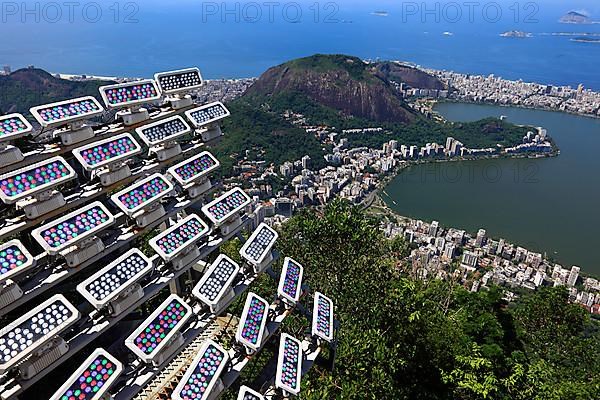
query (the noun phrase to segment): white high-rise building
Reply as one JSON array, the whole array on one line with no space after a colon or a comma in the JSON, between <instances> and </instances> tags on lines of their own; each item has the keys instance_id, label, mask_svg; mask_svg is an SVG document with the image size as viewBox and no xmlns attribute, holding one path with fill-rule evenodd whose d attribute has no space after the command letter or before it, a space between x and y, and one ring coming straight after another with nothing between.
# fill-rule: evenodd
<instances>
[{"instance_id":1,"label":"white high-rise building","mask_svg":"<svg viewBox=\"0 0 600 400\"><path fill-rule=\"evenodd\" d=\"M567 282L568 286L572 286L571 287L575 286L576 283L579 276L580 268L581 267L573 266L571 269Z\"/></svg>"},{"instance_id":2,"label":"white high-rise building","mask_svg":"<svg viewBox=\"0 0 600 400\"><path fill-rule=\"evenodd\" d=\"M477 247L483 247L486 243L487 239L486 234L486 230L480 228L477 234L476 241L475 243Z\"/></svg>"}]
</instances>

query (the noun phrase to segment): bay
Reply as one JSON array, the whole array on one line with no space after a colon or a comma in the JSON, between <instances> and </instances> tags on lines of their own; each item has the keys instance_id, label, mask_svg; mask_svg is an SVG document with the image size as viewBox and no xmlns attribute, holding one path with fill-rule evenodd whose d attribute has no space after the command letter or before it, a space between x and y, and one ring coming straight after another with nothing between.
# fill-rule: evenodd
<instances>
[{"instance_id":1,"label":"bay","mask_svg":"<svg viewBox=\"0 0 600 400\"><path fill-rule=\"evenodd\" d=\"M505 159L447 162L412 166L397 176L385 189L389 197L383 196L390 207L401 215L428 220L439 220L443 225L460 228L475 232L480 228L485 228L490 236L506 239L518 245L542 252L566 266L579 265L586 271L600 276L600 237L597 230L600 225L600 120L562 113L527 109L458 103L446 103L437 105L436 110L451 121L470 121L492 116L507 115L509 122L545 127L561 149L559 157L536 159Z\"/></svg>"}]
</instances>

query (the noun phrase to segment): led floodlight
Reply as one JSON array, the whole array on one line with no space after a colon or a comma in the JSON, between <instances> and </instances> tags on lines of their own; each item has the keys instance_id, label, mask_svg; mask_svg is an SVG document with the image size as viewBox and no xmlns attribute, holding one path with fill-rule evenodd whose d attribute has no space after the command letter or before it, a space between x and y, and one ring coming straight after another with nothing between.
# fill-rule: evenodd
<instances>
[{"instance_id":1,"label":"led floodlight","mask_svg":"<svg viewBox=\"0 0 600 400\"><path fill-rule=\"evenodd\" d=\"M154 238L150 239L149 244L162 259L166 262L171 262L177 271L199 257L199 248L193 244L209 233L209 227L195 214L192 214L187 217Z\"/></svg>"},{"instance_id":2,"label":"led floodlight","mask_svg":"<svg viewBox=\"0 0 600 400\"><path fill-rule=\"evenodd\" d=\"M328 342L333 342L333 301L319 292L316 292L314 298L312 321L312 335L320 338Z\"/></svg>"},{"instance_id":3,"label":"led floodlight","mask_svg":"<svg viewBox=\"0 0 600 400\"><path fill-rule=\"evenodd\" d=\"M66 204L62 193L52 191L52 189L70 180L74 179L77 175L71 166L61 157L55 157L5 174L0 176L0 200L7 204L11 204L19 202L17 208L23 208L27 217L33 219L39 216L47 213ZM20 201L32 197L34 198L28 201Z\"/></svg>"},{"instance_id":4,"label":"led floodlight","mask_svg":"<svg viewBox=\"0 0 600 400\"><path fill-rule=\"evenodd\" d=\"M0 373L3 373L34 352L39 348L66 329L79 319L79 311L61 295L55 295L23 315L0 330Z\"/></svg>"},{"instance_id":5,"label":"led floodlight","mask_svg":"<svg viewBox=\"0 0 600 400\"><path fill-rule=\"evenodd\" d=\"M221 231L225 236L241 224L241 216L239 215L251 201L250 197L240 188L236 188L225 193L213 201L202 207L202 212L209 218L211 222L217 226L220 226Z\"/></svg>"},{"instance_id":6,"label":"led floodlight","mask_svg":"<svg viewBox=\"0 0 600 400\"><path fill-rule=\"evenodd\" d=\"M139 227L144 227L165 215L165 210L159 200L173 191L174 187L170 181L163 175L157 173L135 183L111 196L111 201L129 217L135 218L136 222Z\"/></svg>"},{"instance_id":7,"label":"led floodlight","mask_svg":"<svg viewBox=\"0 0 600 400\"><path fill-rule=\"evenodd\" d=\"M158 159L162 161L175 157L181 153L181 145L177 143L177 139L184 135L191 133L191 129L181 116L177 115L141 127L136 129L136 133L149 148L151 153L155 153Z\"/></svg>"},{"instance_id":8,"label":"led floodlight","mask_svg":"<svg viewBox=\"0 0 600 400\"><path fill-rule=\"evenodd\" d=\"M230 116L230 112L222 103L217 101L185 112L185 114L189 121L193 124L195 128L202 130L202 137L204 141L210 141L222 135L222 133L218 121L227 117Z\"/></svg>"},{"instance_id":9,"label":"led floodlight","mask_svg":"<svg viewBox=\"0 0 600 400\"><path fill-rule=\"evenodd\" d=\"M271 250L278 237L278 233L274 230L264 223L261 223L240 249L240 255L253 266L256 273L262 272L265 268L273 259Z\"/></svg>"},{"instance_id":10,"label":"led floodlight","mask_svg":"<svg viewBox=\"0 0 600 400\"><path fill-rule=\"evenodd\" d=\"M217 315L223 308L224 304L235 297L235 295L231 286L240 269L239 265L222 253L211 265L205 273L197 285L193 289L192 294L199 299L205 304L209 306L212 313Z\"/></svg>"},{"instance_id":11,"label":"led floodlight","mask_svg":"<svg viewBox=\"0 0 600 400\"><path fill-rule=\"evenodd\" d=\"M281 389L288 394L298 395L300 391L301 373L303 354L301 342L288 334L282 333L280 343L275 384L277 388Z\"/></svg>"},{"instance_id":12,"label":"led floodlight","mask_svg":"<svg viewBox=\"0 0 600 400\"><path fill-rule=\"evenodd\" d=\"M146 108L140 108L140 104L150 103L160 99L161 93L154 80L143 80L138 81L100 87L99 91L107 107L115 109L124 108L127 109L118 112L116 117L121 117L127 126L143 122L149 118L149 114Z\"/></svg>"},{"instance_id":13,"label":"led floodlight","mask_svg":"<svg viewBox=\"0 0 600 400\"><path fill-rule=\"evenodd\" d=\"M258 392L255 391L246 386L241 386L238 395L237 400L265 400L263 395Z\"/></svg>"},{"instance_id":14,"label":"led floodlight","mask_svg":"<svg viewBox=\"0 0 600 400\"><path fill-rule=\"evenodd\" d=\"M123 365L112 355L101 347L94 351L54 394L49 400L100 400L104 398L103 396L123 371Z\"/></svg>"},{"instance_id":15,"label":"led floodlight","mask_svg":"<svg viewBox=\"0 0 600 400\"><path fill-rule=\"evenodd\" d=\"M215 396L225 389L220 377L229 361L229 355L223 348L212 340L208 339L203 345L172 394L172 400L206 400L216 398Z\"/></svg>"},{"instance_id":16,"label":"led floodlight","mask_svg":"<svg viewBox=\"0 0 600 400\"><path fill-rule=\"evenodd\" d=\"M102 186L109 186L132 175L128 165L124 164L126 160L140 153L142 149L130 133L125 133L120 135L96 142L73 150L73 154L86 171L100 171L99 174Z\"/></svg>"},{"instance_id":17,"label":"led floodlight","mask_svg":"<svg viewBox=\"0 0 600 400\"><path fill-rule=\"evenodd\" d=\"M101 240L94 235L105 229L114 223L114 217L101 202L94 202L62 217L33 230L31 235L43 248L49 255L56 255L73 246L78 248L64 255L69 266L76 266L104 250L104 245Z\"/></svg>"},{"instance_id":18,"label":"led floodlight","mask_svg":"<svg viewBox=\"0 0 600 400\"><path fill-rule=\"evenodd\" d=\"M125 345L139 358L145 362L153 362L157 365L161 364L165 357L171 354L179 347L183 344L183 337L179 332L192 315L192 310L190 306L178 296L174 294L166 299L125 341Z\"/></svg>"},{"instance_id":19,"label":"led floodlight","mask_svg":"<svg viewBox=\"0 0 600 400\"><path fill-rule=\"evenodd\" d=\"M163 93L169 95L166 100L170 102L173 109L177 110L192 105L192 97L184 94L199 88L204 84L198 67L179 70L159 73L155 74L155 79Z\"/></svg>"},{"instance_id":20,"label":"led floodlight","mask_svg":"<svg viewBox=\"0 0 600 400\"><path fill-rule=\"evenodd\" d=\"M30 134L33 129L31 124L27 121L23 115L18 113L8 114L9 115L0 116L0 142L3 142L16 139L21 138Z\"/></svg>"},{"instance_id":21,"label":"led floodlight","mask_svg":"<svg viewBox=\"0 0 600 400\"><path fill-rule=\"evenodd\" d=\"M173 178L187 190L192 199L208 191L213 186L208 176L211 172L219 168L220 163L210 152L203 152L195 156L171 167L167 171Z\"/></svg>"},{"instance_id":22,"label":"led floodlight","mask_svg":"<svg viewBox=\"0 0 600 400\"><path fill-rule=\"evenodd\" d=\"M35 264L35 260L33 257L20 241L15 239L0 245L0 283L14 276L25 272Z\"/></svg>"},{"instance_id":23,"label":"led floodlight","mask_svg":"<svg viewBox=\"0 0 600 400\"><path fill-rule=\"evenodd\" d=\"M7 144L12 140L18 139L30 134L33 129L31 125L21 114L14 113L8 115L0 116L0 166L5 166L22 161L24 157L21 151L17 147Z\"/></svg>"},{"instance_id":24,"label":"led floodlight","mask_svg":"<svg viewBox=\"0 0 600 400\"><path fill-rule=\"evenodd\" d=\"M278 296L282 298L287 303L293 306L299 301L303 274L303 267L298 263L289 257L285 257L284 263L278 286Z\"/></svg>"},{"instance_id":25,"label":"led floodlight","mask_svg":"<svg viewBox=\"0 0 600 400\"><path fill-rule=\"evenodd\" d=\"M133 248L99 271L88 278L77 286L77 291L98 310L110 303L116 302L117 307L113 306L113 314L131 304L143 296L144 292L137 283L141 279L152 270L153 266L151 261L137 248Z\"/></svg>"},{"instance_id":26,"label":"led floodlight","mask_svg":"<svg viewBox=\"0 0 600 400\"><path fill-rule=\"evenodd\" d=\"M69 145L76 143L92 138L95 135L91 127L84 124L85 120L101 115L105 110L96 99L91 96L84 97L33 107L29 111L43 128L56 128L67 127L67 129L55 132L61 137L62 144Z\"/></svg>"},{"instance_id":27,"label":"led floodlight","mask_svg":"<svg viewBox=\"0 0 600 400\"><path fill-rule=\"evenodd\" d=\"M238 327L236 334L236 340L241 344L251 351L258 351L262 346L264 338L266 335L266 326L269 309L269 303L264 299L253 293L249 293L247 297L246 301Z\"/></svg>"}]
</instances>

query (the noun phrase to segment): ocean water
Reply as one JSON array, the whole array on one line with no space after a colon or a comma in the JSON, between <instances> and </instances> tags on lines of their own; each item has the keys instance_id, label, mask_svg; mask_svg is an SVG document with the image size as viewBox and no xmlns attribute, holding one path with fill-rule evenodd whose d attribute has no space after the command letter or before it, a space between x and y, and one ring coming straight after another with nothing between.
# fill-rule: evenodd
<instances>
[{"instance_id":1,"label":"ocean water","mask_svg":"<svg viewBox=\"0 0 600 400\"><path fill-rule=\"evenodd\" d=\"M448 1L402 2L388 0L329 2L304 1L296 2L212 2L189 0L171 1L146 0L135 2L76 2L69 9L62 2L1 2L0 22L0 65L9 64L14 69L32 64L52 72L151 77L156 72L195 65L199 67L207 78L228 78L257 76L269 67L291 59L316 53L343 53L371 59L399 59L434 68L481 74L494 74L507 78L546 83L575 85L582 83L587 87L600 90L600 75L596 72L600 61L600 43L575 43L570 37L543 35L554 32L587 32L600 34L600 24L568 25L557 23L560 16L573 9L584 10L600 21L600 4L592 0L568 2L555 0L541 2L489 1L475 2L469 8L465 3ZM516 29L534 33L534 37L527 39L501 38L499 33ZM374 11L387 11L387 16L372 15Z\"/></svg>"}]
</instances>

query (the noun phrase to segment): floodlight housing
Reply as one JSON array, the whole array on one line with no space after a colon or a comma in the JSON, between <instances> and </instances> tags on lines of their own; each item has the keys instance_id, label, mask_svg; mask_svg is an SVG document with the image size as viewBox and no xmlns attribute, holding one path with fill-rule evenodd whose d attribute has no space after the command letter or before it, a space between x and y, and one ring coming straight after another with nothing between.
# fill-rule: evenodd
<instances>
[{"instance_id":1,"label":"floodlight housing","mask_svg":"<svg viewBox=\"0 0 600 400\"><path fill-rule=\"evenodd\" d=\"M70 326L78 320L80 316L79 311L60 294L52 297L23 315L0 330L0 373L4 373Z\"/></svg>"},{"instance_id":2,"label":"floodlight housing","mask_svg":"<svg viewBox=\"0 0 600 400\"><path fill-rule=\"evenodd\" d=\"M98 201L85 206L58 219L50 222L32 231L31 235L43 248L48 254L55 255L68 248L75 245L101 231L114 223L114 217L102 203Z\"/></svg>"},{"instance_id":3,"label":"floodlight housing","mask_svg":"<svg viewBox=\"0 0 600 400\"><path fill-rule=\"evenodd\" d=\"M188 111L185 113L187 117L201 135L203 141L207 142L222 136L222 132L218 122L222 119L229 116L230 114L229 110L220 102L214 102Z\"/></svg>"},{"instance_id":4,"label":"floodlight housing","mask_svg":"<svg viewBox=\"0 0 600 400\"><path fill-rule=\"evenodd\" d=\"M49 400L100 400L110 387L116 380L123 370L123 364L107 351L101 348L97 348L66 381L52 396Z\"/></svg>"},{"instance_id":5,"label":"floodlight housing","mask_svg":"<svg viewBox=\"0 0 600 400\"><path fill-rule=\"evenodd\" d=\"M160 90L154 80L142 80L140 81L130 82L113 85L103 86L99 88L100 93L107 107L114 109L126 109L117 112L116 117L123 119L124 125L128 126L140 123L149 119L148 109L140 108L141 104L150 103L159 100L161 96Z\"/></svg>"},{"instance_id":6,"label":"floodlight housing","mask_svg":"<svg viewBox=\"0 0 600 400\"><path fill-rule=\"evenodd\" d=\"M217 158L213 156L210 152L205 151L193 157L171 167L167 171L178 183L185 187L204 178L213 171L220 167L220 163Z\"/></svg>"},{"instance_id":7,"label":"floodlight housing","mask_svg":"<svg viewBox=\"0 0 600 400\"><path fill-rule=\"evenodd\" d=\"M265 400L263 395L258 392L253 390L246 386L241 386L238 395L237 400Z\"/></svg>"},{"instance_id":8,"label":"floodlight housing","mask_svg":"<svg viewBox=\"0 0 600 400\"><path fill-rule=\"evenodd\" d=\"M197 128L201 128L218 121L231 115L228 109L221 102L217 101L217 102L210 103L194 109L184 112L189 121Z\"/></svg>"},{"instance_id":9,"label":"floodlight housing","mask_svg":"<svg viewBox=\"0 0 600 400\"><path fill-rule=\"evenodd\" d=\"M247 348L253 351L258 351L262 346L264 338L266 334L266 325L268 317L269 307L269 303L265 300L252 292L248 294L236 334L236 340Z\"/></svg>"},{"instance_id":10,"label":"floodlight housing","mask_svg":"<svg viewBox=\"0 0 600 400\"><path fill-rule=\"evenodd\" d=\"M0 116L0 142L12 140L23 137L31 133L33 129L32 125L28 122L22 114L16 113Z\"/></svg>"},{"instance_id":11,"label":"floodlight housing","mask_svg":"<svg viewBox=\"0 0 600 400\"><path fill-rule=\"evenodd\" d=\"M125 341L125 345L139 358L145 362L149 362L153 361L181 329L192 315L192 309L185 301L173 293L162 303L157 308Z\"/></svg>"},{"instance_id":12,"label":"floodlight housing","mask_svg":"<svg viewBox=\"0 0 600 400\"><path fill-rule=\"evenodd\" d=\"M19 148L8 144L12 140L28 135L33 129L30 123L20 114L13 114L0 116L0 166L5 166L20 162L25 158Z\"/></svg>"},{"instance_id":13,"label":"floodlight housing","mask_svg":"<svg viewBox=\"0 0 600 400\"><path fill-rule=\"evenodd\" d=\"M275 385L286 392L294 395L298 395L300 391L302 368L303 352L301 342L288 334L282 333L281 335Z\"/></svg>"},{"instance_id":14,"label":"floodlight housing","mask_svg":"<svg viewBox=\"0 0 600 400\"><path fill-rule=\"evenodd\" d=\"M0 245L0 283L4 282L8 279L14 276L25 272L36 264L34 258L20 241L15 239Z\"/></svg>"},{"instance_id":15,"label":"floodlight housing","mask_svg":"<svg viewBox=\"0 0 600 400\"><path fill-rule=\"evenodd\" d=\"M196 214L192 214L187 217L154 238L150 239L149 244L162 259L166 262L170 262L182 254L187 250L194 247L193 244L204 236L208 234L209 230L208 226Z\"/></svg>"},{"instance_id":16,"label":"floodlight housing","mask_svg":"<svg viewBox=\"0 0 600 400\"><path fill-rule=\"evenodd\" d=\"M209 339L204 342L197 355L192 362L173 392L171 398L174 400L206 400L215 398L214 396L224 390L224 386L220 378L229 361L229 354L219 344Z\"/></svg>"},{"instance_id":17,"label":"floodlight housing","mask_svg":"<svg viewBox=\"0 0 600 400\"><path fill-rule=\"evenodd\" d=\"M312 321L312 335L322 339L330 343L333 341L333 322L334 312L333 314L334 306L332 300L319 292L316 292L314 298Z\"/></svg>"},{"instance_id":18,"label":"floodlight housing","mask_svg":"<svg viewBox=\"0 0 600 400\"><path fill-rule=\"evenodd\" d=\"M116 193L111 196L111 201L128 216L131 217L138 212L149 207L158 202L165 196L171 192L175 188L172 184L166 177L159 173L156 173Z\"/></svg>"},{"instance_id":19,"label":"floodlight housing","mask_svg":"<svg viewBox=\"0 0 600 400\"><path fill-rule=\"evenodd\" d=\"M139 249L133 248L102 269L91 276L77 286L77 291L90 303L97 309L99 309L105 306L125 292L132 285L140 280L153 269L153 263Z\"/></svg>"},{"instance_id":20,"label":"floodlight housing","mask_svg":"<svg viewBox=\"0 0 600 400\"><path fill-rule=\"evenodd\" d=\"M105 110L98 101L92 96L88 96L34 107L30 109L31 113L43 128L68 128L57 130L55 133L59 135L63 144L69 145L92 138L95 134L92 128L84 123L85 120L101 115Z\"/></svg>"},{"instance_id":21,"label":"floodlight housing","mask_svg":"<svg viewBox=\"0 0 600 400\"><path fill-rule=\"evenodd\" d=\"M112 85L104 86L99 88L100 93L105 103L108 108L124 108L136 106L146 103L149 103L160 99L161 93L154 80L147 80L135 81Z\"/></svg>"},{"instance_id":22,"label":"floodlight housing","mask_svg":"<svg viewBox=\"0 0 600 400\"><path fill-rule=\"evenodd\" d=\"M222 253L211 265L198 283L191 292L194 296L210 307L212 313L216 313L220 310L219 304L226 300L233 298L234 294L231 287L234 280L240 270L240 266L234 261Z\"/></svg>"},{"instance_id":23,"label":"floodlight housing","mask_svg":"<svg viewBox=\"0 0 600 400\"><path fill-rule=\"evenodd\" d=\"M182 153L181 146L177 141L181 136L191 133L191 129L181 116L177 115L146 125L136 129L136 133L146 144L149 148L150 153L155 153L159 161L165 161Z\"/></svg>"},{"instance_id":24,"label":"floodlight housing","mask_svg":"<svg viewBox=\"0 0 600 400\"><path fill-rule=\"evenodd\" d=\"M273 259L271 250L278 237L278 233L273 229L264 223L261 223L244 244L240 250L240 255L249 263L254 266L256 273L262 271L263 267L269 263Z\"/></svg>"},{"instance_id":25,"label":"floodlight housing","mask_svg":"<svg viewBox=\"0 0 600 400\"><path fill-rule=\"evenodd\" d=\"M55 128L67 125L74 122L89 119L100 115L105 111L102 106L93 96L84 97L37 106L30 109L30 112L41 126L47 128Z\"/></svg>"},{"instance_id":26,"label":"floodlight housing","mask_svg":"<svg viewBox=\"0 0 600 400\"><path fill-rule=\"evenodd\" d=\"M284 263L278 286L278 296L282 298L286 302L294 306L299 300L301 292L301 288L303 273L303 268L301 264L286 256Z\"/></svg>"},{"instance_id":27,"label":"floodlight housing","mask_svg":"<svg viewBox=\"0 0 600 400\"><path fill-rule=\"evenodd\" d=\"M240 188L236 188L225 193L213 201L202 207L202 211L209 219L212 223L218 226L223 224L231 218L237 216L251 201L250 197Z\"/></svg>"},{"instance_id":28,"label":"floodlight housing","mask_svg":"<svg viewBox=\"0 0 600 400\"><path fill-rule=\"evenodd\" d=\"M203 81L199 68L188 68L179 70L164 72L155 74L155 79L163 94L171 95L190 91L202 87Z\"/></svg>"},{"instance_id":29,"label":"floodlight housing","mask_svg":"<svg viewBox=\"0 0 600 400\"><path fill-rule=\"evenodd\" d=\"M143 142L149 147L153 147L174 141L181 136L191 133L191 128L180 115L176 115L135 129L136 132Z\"/></svg>"},{"instance_id":30,"label":"floodlight housing","mask_svg":"<svg viewBox=\"0 0 600 400\"><path fill-rule=\"evenodd\" d=\"M129 132L99 141L74 149L72 153L86 171L92 171L109 166L116 163L121 162L138 154L142 151L141 147Z\"/></svg>"},{"instance_id":31,"label":"floodlight housing","mask_svg":"<svg viewBox=\"0 0 600 400\"><path fill-rule=\"evenodd\" d=\"M20 200L51 189L61 184L73 179L77 176L72 167L61 157L54 157L32 165L4 174L0 176L0 199L6 204L12 204Z\"/></svg>"}]
</instances>

